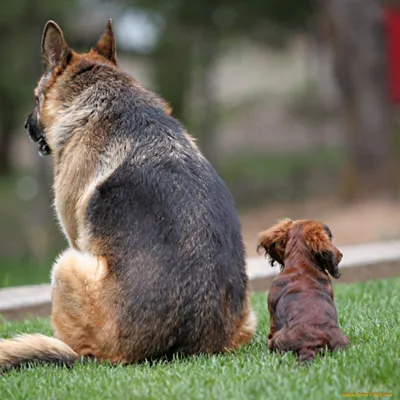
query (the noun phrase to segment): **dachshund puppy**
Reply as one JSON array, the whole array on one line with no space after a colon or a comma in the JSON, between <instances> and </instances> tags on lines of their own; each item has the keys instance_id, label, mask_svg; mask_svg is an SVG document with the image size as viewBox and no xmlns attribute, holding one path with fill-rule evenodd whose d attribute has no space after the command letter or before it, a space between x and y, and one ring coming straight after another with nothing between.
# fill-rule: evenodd
<instances>
[{"instance_id":1,"label":"dachshund puppy","mask_svg":"<svg viewBox=\"0 0 400 400\"><path fill-rule=\"evenodd\" d=\"M291 351L296 354L300 362L312 361L318 353L327 348L331 351L348 346L349 341L339 328L337 312L334 301L333 290L329 274L336 279L340 277L338 266L342 258L342 253L332 243L332 235L329 227L318 222L310 220L284 220L267 230L261 233L257 250L269 256L272 267L276 261L281 267L281 273L274 279L268 298L268 307L270 315L270 331L268 335L268 346L270 350L282 352Z\"/></svg>"}]
</instances>

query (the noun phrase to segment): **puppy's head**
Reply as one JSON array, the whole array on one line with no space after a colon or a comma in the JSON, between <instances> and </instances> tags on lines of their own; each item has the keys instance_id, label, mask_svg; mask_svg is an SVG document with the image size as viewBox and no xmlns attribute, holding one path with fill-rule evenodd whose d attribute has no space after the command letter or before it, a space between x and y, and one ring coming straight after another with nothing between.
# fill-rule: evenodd
<instances>
[{"instance_id":1,"label":"puppy's head","mask_svg":"<svg viewBox=\"0 0 400 400\"><path fill-rule=\"evenodd\" d=\"M48 21L44 28L41 45L41 52L44 63L44 73L34 91L35 99L35 107L26 120L25 126L32 141L38 143L40 155L46 155L52 153L60 140L52 128L60 119L63 114L72 104L79 93L86 89L85 82L83 76L85 72L90 72L96 63L106 64L116 67L116 50L115 39L112 29L111 20L109 20L107 28L94 48L88 54L78 54L68 47L61 29L54 21Z\"/></svg>"},{"instance_id":2,"label":"puppy's head","mask_svg":"<svg viewBox=\"0 0 400 400\"><path fill-rule=\"evenodd\" d=\"M328 271L330 275L337 279L340 277L338 266L343 256L339 249L332 244L332 234L328 226L319 222L310 220L300 220L296 221L288 220L284 220L275 225L271 228L261 233L258 245L258 252L264 251L270 258L272 266L276 260L283 267L285 258L295 255L307 258L315 264L317 268Z\"/></svg>"}]
</instances>

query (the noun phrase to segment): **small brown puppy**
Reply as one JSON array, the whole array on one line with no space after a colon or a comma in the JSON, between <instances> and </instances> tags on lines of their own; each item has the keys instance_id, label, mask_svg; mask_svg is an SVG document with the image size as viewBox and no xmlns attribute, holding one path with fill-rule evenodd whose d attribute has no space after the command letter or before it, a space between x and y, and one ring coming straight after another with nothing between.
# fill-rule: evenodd
<instances>
[{"instance_id":1,"label":"small brown puppy","mask_svg":"<svg viewBox=\"0 0 400 400\"><path fill-rule=\"evenodd\" d=\"M327 348L331 351L347 347L349 341L339 328L337 312L334 301L333 289L328 272L336 279L340 277L338 266L342 258L342 253L332 243L332 235L328 226L312 220L284 220L260 234L258 249L270 257L271 267L276 261L281 267L281 273L274 279L268 298L268 307L270 315L270 331L268 337L268 345L270 350L276 350L281 352L292 351L298 356L300 362L313 360L317 354Z\"/></svg>"}]
</instances>

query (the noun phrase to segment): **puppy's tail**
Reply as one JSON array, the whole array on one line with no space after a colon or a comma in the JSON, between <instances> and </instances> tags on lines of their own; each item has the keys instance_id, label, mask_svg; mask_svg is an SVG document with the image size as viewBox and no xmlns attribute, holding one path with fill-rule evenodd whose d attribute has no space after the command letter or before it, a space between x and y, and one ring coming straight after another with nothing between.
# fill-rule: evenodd
<instances>
[{"instance_id":1,"label":"puppy's tail","mask_svg":"<svg viewBox=\"0 0 400 400\"><path fill-rule=\"evenodd\" d=\"M323 347L307 347L305 348L301 348L298 352L298 361L301 363L308 363L312 361L316 358L317 354L323 350Z\"/></svg>"},{"instance_id":2,"label":"puppy's tail","mask_svg":"<svg viewBox=\"0 0 400 400\"><path fill-rule=\"evenodd\" d=\"M329 349L329 339L325 334L325 333L319 330L305 332L300 337L292 332L288 332L283 329L275 334L272 340L272 348L281 351L291 351L295 353L300 363L308 363L314 360L319 352L323 352L328 347Z\"/></svg>"},{"instance_id":3,"label":"puppy's tail","mask_svg":"<svg viewBox=\"0 0 400 400\"><path fill-rule=\"evenodd\" d=\"M0 372L3 372L33 362L70 366L80 359L79 355L72 350L68 345L58 339L39 334L25 334L13 337L12 339L0 340Z\"/></svg>"}]
</instances>

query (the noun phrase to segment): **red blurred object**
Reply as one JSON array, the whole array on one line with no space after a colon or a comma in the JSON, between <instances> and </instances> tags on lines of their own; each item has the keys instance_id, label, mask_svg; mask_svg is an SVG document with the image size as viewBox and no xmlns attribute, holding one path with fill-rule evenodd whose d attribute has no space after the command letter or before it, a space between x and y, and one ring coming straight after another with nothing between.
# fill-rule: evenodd
<instances>
[{"instance_id":1,"label":"red blurred object","mask_svg":"<svg viewBox=\"0 0 400 400\"><path fill-rule=\"evenodd\" d=\"M389 89L390 101L395 104L400 104L400 7L393 6L391 7L385 7L384 12L385 26L386 30L387 42L388 71Z\"/></svg>"}]
</instances>

